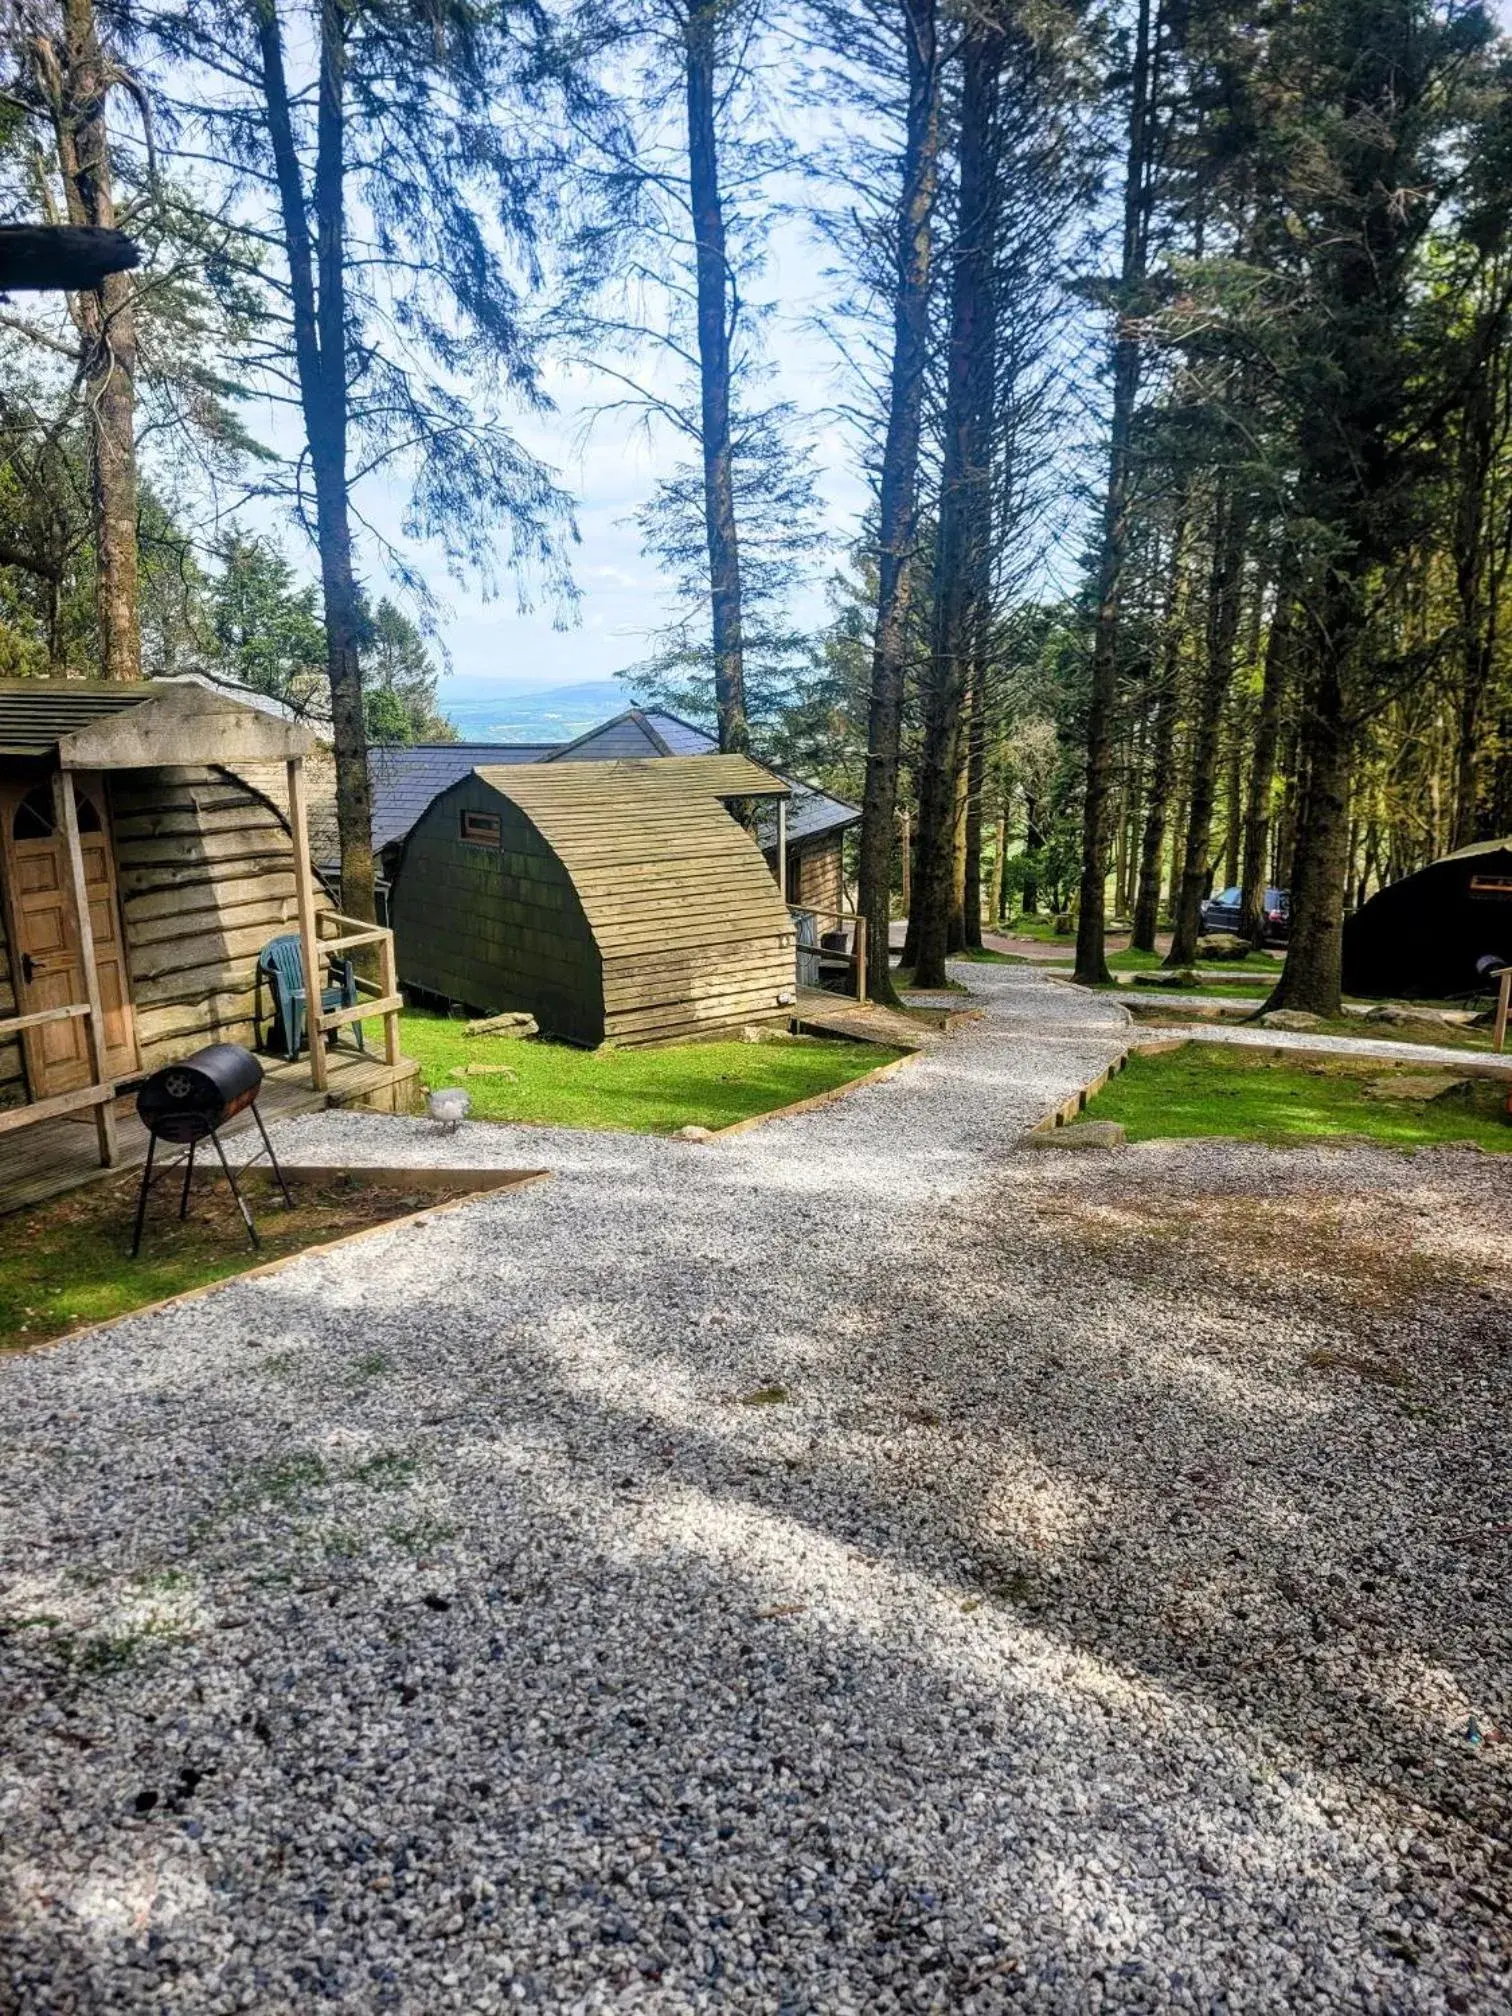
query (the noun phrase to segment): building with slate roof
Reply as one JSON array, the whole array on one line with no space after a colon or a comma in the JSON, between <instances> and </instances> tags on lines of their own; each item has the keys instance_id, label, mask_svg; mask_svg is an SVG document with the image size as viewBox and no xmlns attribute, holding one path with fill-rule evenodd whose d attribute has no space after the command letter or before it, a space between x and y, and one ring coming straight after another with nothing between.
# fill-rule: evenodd
<instances>
[{"instance_id":1,"label":"building with slate roof","mask_svg":"<svg viewBox=\"0 0 1512 2016\"><path fill-rule=\"evenodd\" d=\"M631 708L564 745L457 743L375 749L370 754L373 794L373 843L385 879L392 879L402 840L435 797L475 769L520 764L700 756L719 753L715 737L663 709ZM799 780L781 777L791 792L786 815L787 901L828 916L844 908L843 838L861 819L860 809ZM778 855L777 815L769 802L758 810L756 833L774 874Z\"/></svg>"},{"instance_id":2,"label":"building with slate roof","mask_svg":"<svg viewBox=\"0 0 1512 2016\"><path fill-rule=\"evenodd\" d=\"M479 767L437 796L404 841L390 899L403 980L424 995L486 1013L525 1010L546 1033L581 1044L645 1045L724 1035L753 1023L787 1020L796 998L796 930L756 843L725 809L726 799L785 798L788 786L745 757L705 756Z\"/></svg>"}]
</instances>

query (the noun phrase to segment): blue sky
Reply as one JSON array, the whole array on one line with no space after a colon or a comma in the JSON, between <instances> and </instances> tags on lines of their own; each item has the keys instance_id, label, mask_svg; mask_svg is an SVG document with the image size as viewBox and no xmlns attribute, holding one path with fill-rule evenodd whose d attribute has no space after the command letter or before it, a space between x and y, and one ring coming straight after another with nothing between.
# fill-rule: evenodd
<instances>
[{"instance_id":1,"label":"blue sky","mask_svg":"<svg viewBox=\"0 0 1512 2016\"><path fill-rule=\"evenodd\" d=\"M582 372L548 374L555 413L517 420L517 434L576 498L580 541L571 564L581 597L575 622L559 630L546 606L521 613L511 592L491 602L449 580L434 581L449 610L437 629L450 664L449 698L463 699L459 687L472 678L504 682L518 691L535 691L611 677L646 656L648 639L670 612L670 591L655 562L642 556L633 517L657 479L686 457L688 445L663 428L649 434L631 414L595 412L616 390ZM777 305L766 332L766 352L774 372L770 396L787 399L813 420L812 432L826 509L827 546L815 556L815 583L797 613L816 624L826 611L822 582L854 536L868 499L853 440L826 412L837 398L836 355L806 321L823 299L822 257L803 226L793 221L775 233L760 290ZM380 523L390 518L377 499L364 501Z\"/></svg>"}]
</instances>

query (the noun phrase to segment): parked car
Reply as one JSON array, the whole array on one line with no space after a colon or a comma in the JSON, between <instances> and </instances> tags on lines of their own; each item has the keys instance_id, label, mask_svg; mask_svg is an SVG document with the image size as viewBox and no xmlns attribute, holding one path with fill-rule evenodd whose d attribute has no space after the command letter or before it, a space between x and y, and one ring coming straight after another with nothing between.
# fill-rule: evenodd
<instances>
[{"instance_id":1,"label":"parked car","mask_svg":"<svg viewBox=\"0 0 1512 2016\"><path fill-rule=\"evenodd\" d=\"M1241 921L1242 890L1236 886L1216 892L1200 906L1201 927L1205 934L1238 933ZM1265 943L1286 943L1289 933L1289 892L1269 887L1263 897L1263 937Z\"/></svg>"}]
</instances>

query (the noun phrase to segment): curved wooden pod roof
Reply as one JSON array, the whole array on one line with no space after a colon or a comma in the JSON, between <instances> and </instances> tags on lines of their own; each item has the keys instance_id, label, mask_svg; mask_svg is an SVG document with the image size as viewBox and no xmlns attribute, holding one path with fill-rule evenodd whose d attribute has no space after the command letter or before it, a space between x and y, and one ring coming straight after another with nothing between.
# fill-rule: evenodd
<instances>
[{"instance_id":1,"label":"curved wooden pod roof","mask_svg":"<svg viewBox=\"0 0 1512 2016\"><path fill-rule=\"evenodd\" d=\"M605 965L615 960L775 935L792 937L793 923L755 840L725 809L724 799L786 797L790 787L746 757L722 756L481 767L474 773L529 818L568 872Z\"/></svg>"}]
</instances>

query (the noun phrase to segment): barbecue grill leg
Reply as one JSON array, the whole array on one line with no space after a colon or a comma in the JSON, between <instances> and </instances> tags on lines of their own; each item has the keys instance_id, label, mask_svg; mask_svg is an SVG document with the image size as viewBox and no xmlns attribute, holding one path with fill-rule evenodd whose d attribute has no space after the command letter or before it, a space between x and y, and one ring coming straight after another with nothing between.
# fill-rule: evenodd
<instances>
[{"instance_id":1,"label":"barbecue grill leg","mask_svg":"<svg viewBox=\"0 0 1512 2016\"><path fill-rule=\"evenodd\" d=\"M251 1244L254 1249L260 1248L260 1242L250 1210L239 1189L227 1158L217 1130L212 1128L211 1133L225 1175L247 1230Z\"/></svg>"},{"instance_id":2,"label":"barbecue grill leg","mask_svg":"<svg viewBox=\"0 0 1512 2016\"><path fill-rule=\"evenodd\" d=\"M138 1256L143 1229L149 1187L151 1180L156 1140L156 1136L149 1133L147 1154L140 1186L130 1255L133 1259Z\"/></svg>"},{"instance_id":3,"label":"barbecue grill leg","mask_svg":"<svg viewBox=\"0 0 1512 2016\"><path fill-rule=\"evenodd\" d=\"M282 1171L273 1150L271 1142L255 1101L251 1108L252 1113L262 1138L264 1147L287 1208L293 1209L293 1202Z\"/></svg>"},{"instance_id":4,"label":"barbecue grill leg","mask_svg":"<svg viewBox=\"0 0 1512 2016\"><path fill-rule=\"evenodd\" d=\"M186 1218L195 1160L196 1143L191 1141L188 1146L188 1150L185 1174L182 1188L179 1218L181 1222Z\"/></svg>"}]
</instances>

